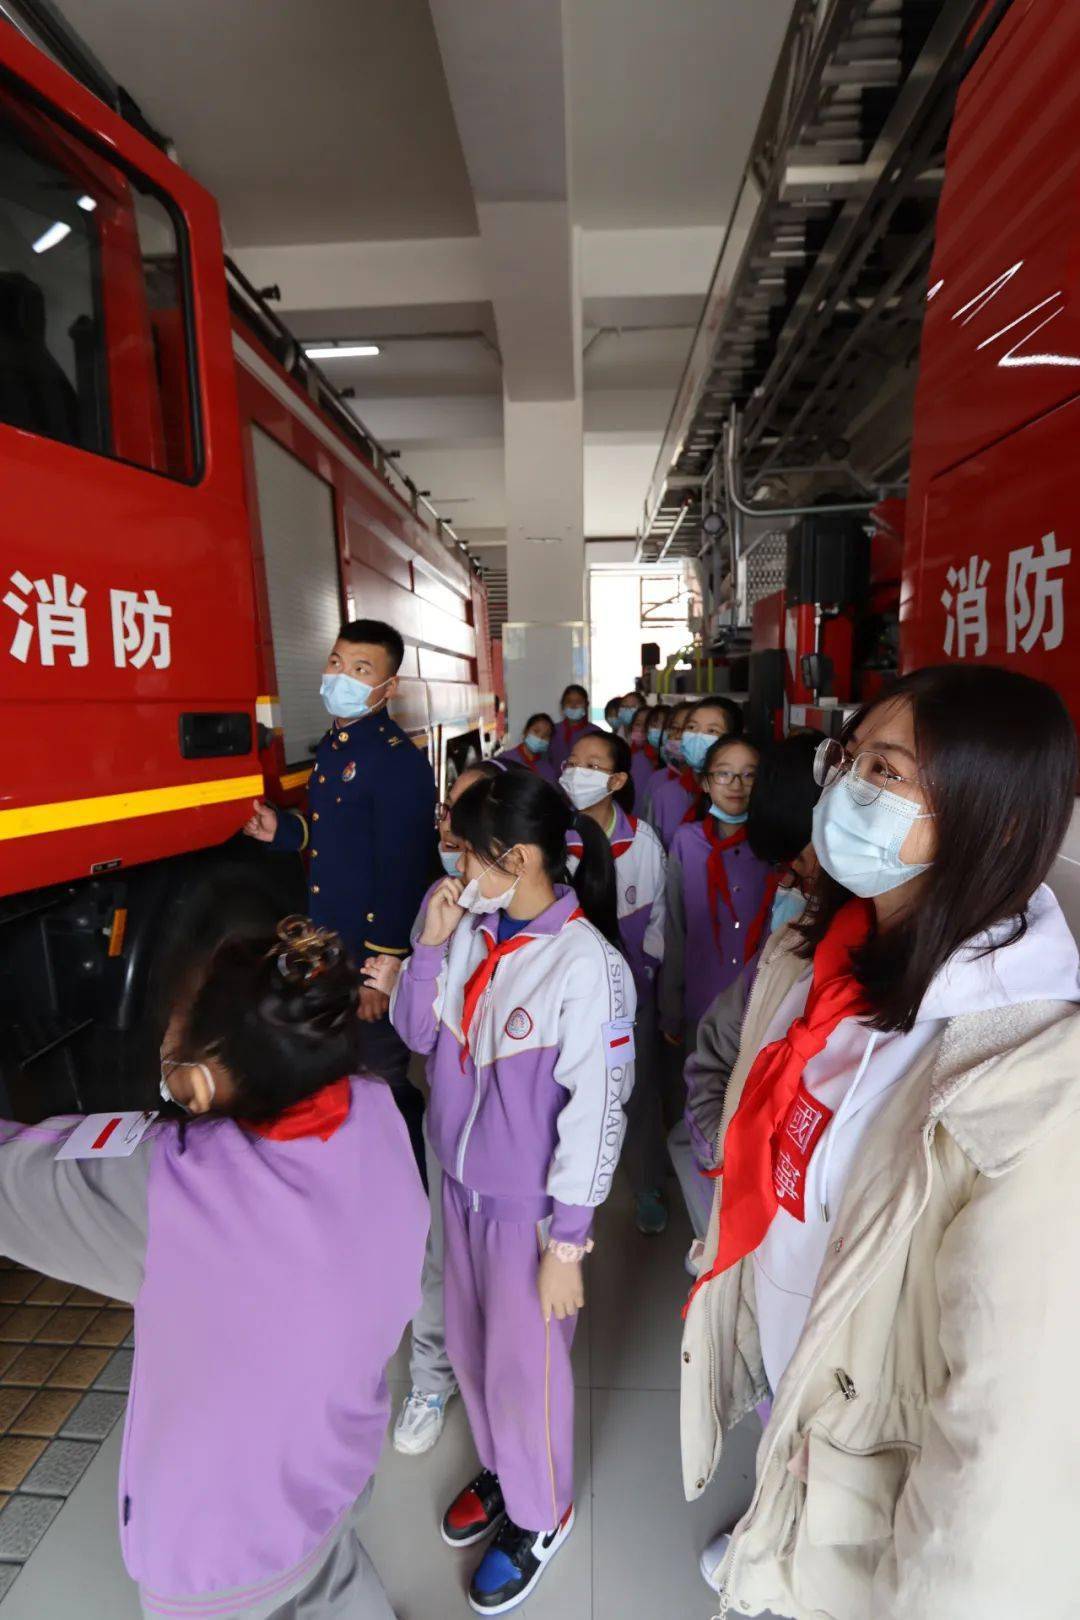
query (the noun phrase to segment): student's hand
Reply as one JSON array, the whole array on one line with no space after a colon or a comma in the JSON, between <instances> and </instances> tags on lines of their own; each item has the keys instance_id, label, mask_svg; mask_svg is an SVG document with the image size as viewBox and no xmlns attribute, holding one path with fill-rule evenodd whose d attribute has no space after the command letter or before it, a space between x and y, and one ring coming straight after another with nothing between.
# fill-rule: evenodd
<instances>
[{"instance_id":1,"label":"student's hand","mask_svg":"<svg viewBox=\"0 0 1080 1620\"><path fill-rule=\"evenodd\" d=\"M389 997L392 992L403 963L401 959L386 955L374 955L364 961L362 971L368 988L376 990Z\"/></svg>"},{"instance_id":2,"label":"student's hand","mask_svg":"<svg viewBox=\"0 0 1080 1620\"><path fill-rule=\"evenodd\" d=\"M551 1251L545 1251L540 1262L537 1285L541 1309L545 1322L550 1322L552 1316L561 1321L573 1317L585 1304L582 1263L559 1260Z\"/></svg>"},{"instance_id":3,"label":"student's hand","mask_svg":"<svg viewBox=\"0 0 1080 1620\"><path fill-rule=\"evenodd\" d=\"M466 914L457 902L465 886L461 880L448 876L440 883L431 896L427 906L424 927L419 940L419 944L433 946L445 944Z\"/></svg>"},{"instance_id":4,"label":"student's hand","mask_svg":"<svg viewBox=\"0 0 1080 1620\"><path fill-rule=\"evenodd\" d=\"M377 1022L387 1015L389 1008L389 995L378 989L361 985L357 1015L362 1022Z\"/></svg>"},{"instance_id":5,"label":"student's hand","mask_svg":"<svg viewBox=\"0 0 1080 1620\"><path fill-rule=\"evenodd\" d=\"M271 842L276 834L278 822L278 812L261 800L254 800L254 814L245 823L243 830L246 835L259 841Z\"/></svg>"}]
</instances>

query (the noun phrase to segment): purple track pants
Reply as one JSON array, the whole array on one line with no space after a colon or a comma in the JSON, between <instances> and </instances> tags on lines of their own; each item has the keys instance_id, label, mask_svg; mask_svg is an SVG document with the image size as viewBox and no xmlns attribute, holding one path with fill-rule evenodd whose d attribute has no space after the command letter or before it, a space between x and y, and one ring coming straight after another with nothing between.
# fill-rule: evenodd
<instances>
[{"instance_id":1,"label":"purple track pants","mask_svg":"<svg viewBox=\"0 0 1080 1620\"><path fill-rule=\"evenodd\" d=\"M537 1291L541 1212L512 1200L479 1198L448 1175L443 1178L444 1238L444 1286L447 1351L462 1394L481 1465L499 1476L509 1517L523 1529L546 1532L555 1529L573 1499L573 1442L574 1394L570 1355L576 1319L544 1323Z\"/></svg>"}]
</instances>

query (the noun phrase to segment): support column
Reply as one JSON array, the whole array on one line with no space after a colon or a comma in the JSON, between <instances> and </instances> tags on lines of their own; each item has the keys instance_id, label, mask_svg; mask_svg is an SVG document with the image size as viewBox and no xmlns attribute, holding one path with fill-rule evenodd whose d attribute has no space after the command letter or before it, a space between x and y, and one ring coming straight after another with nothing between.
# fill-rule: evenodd
<instances>
[{"instance_id":1,"label":"support column","mask_svg":"<svg viewBox=\"0 0 1080 1620\"><path fill-rule=\"evenodd\" d=\"M549 401L504 401L508 590L509 619L502 632L510 727L515 737L531 713L544 708L557 720L559 696L571 680L588 686L588 637L584 603L585 565L583 522L583 439L581 394L574 399Z\"/></svg>"}]
</instances>

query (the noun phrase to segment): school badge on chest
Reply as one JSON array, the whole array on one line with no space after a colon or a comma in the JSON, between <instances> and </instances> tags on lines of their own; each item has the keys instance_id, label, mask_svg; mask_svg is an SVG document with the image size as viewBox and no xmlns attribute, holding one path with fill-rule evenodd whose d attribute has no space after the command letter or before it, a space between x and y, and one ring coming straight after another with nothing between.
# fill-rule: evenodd
<instances>
[{"instance_id":1,"label":"school badge on chest","mask_svg":"<svg viewBox=\"0 0 1080 1620\"><path fill-rule=\"evenodd\" d=\"M506 1033L512 1040L525 1040L532 1032L534 1027L532 1019L524 1008L518 1007L513 1010L509 1016L505 1028Z\"/></svg>"},{"instance_id":2,"label":"school badge on chest","mask_svg":"<svg viewBox=\"0 0 1080 1620\"><path fill-rule=\"evenodd\" d=\"M349 762L344 769L342 773L342 781L347 784L354 779L356 774L356 767L355 762Z\"/></svg>"},{"instance_id":3,"label":"school badge on chest","mask_svg":"<svg viewBox=\"0 0 1080 1620\"><path fill-rule=\"evenodd\" d=\"M626 890L625 896L627 904L632 905L636 904L637 893L635 885L630 885Z\"/></svg>"}]
</instances>

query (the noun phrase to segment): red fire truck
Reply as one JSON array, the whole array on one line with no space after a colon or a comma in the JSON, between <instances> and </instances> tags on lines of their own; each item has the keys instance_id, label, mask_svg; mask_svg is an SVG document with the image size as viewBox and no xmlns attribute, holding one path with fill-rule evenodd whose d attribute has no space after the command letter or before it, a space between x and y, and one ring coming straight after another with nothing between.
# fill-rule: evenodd
<instances>
[{"instance_id":1,"label":"red fire truck","mask_svg":"<svg viewBox=\"0 0 1080 1620\"><path fill-rule=\"evenodd\" d=\"M428 753L440 781L489 744L495 713L485 591L463 550L354 418L252 287L224 261L215 201L141 131L111 108L0 16L0 897L0 1107L22 1112L137 1101L157 1034L154 997L181 942L273 918L303 900L297 861L267 854L237 834L256 795L287 804L303 792L314 747L325 726L318 689L322 661L344 615L387 618L408 642L395 716Z\"/></svg>"}]
</instances>

